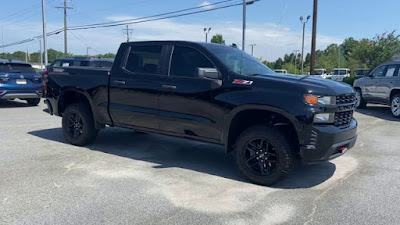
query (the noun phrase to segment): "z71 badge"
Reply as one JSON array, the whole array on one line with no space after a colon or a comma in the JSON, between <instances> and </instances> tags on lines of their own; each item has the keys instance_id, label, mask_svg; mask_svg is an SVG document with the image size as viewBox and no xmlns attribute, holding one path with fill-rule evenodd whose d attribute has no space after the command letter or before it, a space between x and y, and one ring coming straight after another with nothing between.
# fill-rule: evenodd
<instances>
[{"instance_id":1,"label":"z71 badge","mask_svg":"<svg viewBox=\"0 0 400 225\"><path fill-rule=\"evenodd\" d=\"M235 79L233 82L233 84L249 85L252 85L253 83L253 81L239 79Z\"/></svg>"}]
</instances>

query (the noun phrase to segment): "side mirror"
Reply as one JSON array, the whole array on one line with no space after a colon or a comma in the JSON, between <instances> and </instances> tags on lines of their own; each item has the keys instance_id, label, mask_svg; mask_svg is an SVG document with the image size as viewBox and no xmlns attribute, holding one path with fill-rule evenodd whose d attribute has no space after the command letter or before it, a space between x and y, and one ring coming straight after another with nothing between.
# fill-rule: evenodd
<instances>
[{"instance_id":1,"label":"side mirror","mask_svg":"<svg viewBox=\"0 0 400 225\"><path fill-rule=\"evenodd\" d=\"M221 76L217 69L213 68L198 68L198 76L202 78L217 79L221 79Z\"/></svg>"}]
</instances>

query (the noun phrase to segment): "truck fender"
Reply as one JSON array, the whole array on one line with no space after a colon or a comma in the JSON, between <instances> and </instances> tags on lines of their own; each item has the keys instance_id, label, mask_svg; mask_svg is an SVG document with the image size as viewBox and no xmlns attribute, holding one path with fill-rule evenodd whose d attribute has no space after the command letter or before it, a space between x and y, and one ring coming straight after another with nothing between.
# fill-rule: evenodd
<instances>
[{"instance_id":1,"label":"truck fender","mask_svg":"<svg viewBox=\"0 0 400 225\"><path fill-rule=\"evenodd\" d=\"M243 105L238 107L233 110L227 115L226 115L224 119L224 123L222 131L222 135L221 139L225 146L228 146L229 132L231 125L232 121L238 113L242 112L246 110L263 110L275 113L283 116L287 118L293 125L298 135L299 135L300 132L302 127L301 123L292 115L285 111L279 108L268 106L250 104L248 105Z\"/></svg>"}]
</instances>

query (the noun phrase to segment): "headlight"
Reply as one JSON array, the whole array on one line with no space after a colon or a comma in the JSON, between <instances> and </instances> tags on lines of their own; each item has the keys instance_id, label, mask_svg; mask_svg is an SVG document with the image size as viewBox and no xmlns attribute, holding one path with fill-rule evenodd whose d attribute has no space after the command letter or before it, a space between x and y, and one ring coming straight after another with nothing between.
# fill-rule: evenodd
<instances>
[{"instance_id":1,"label":"headlight","mask_svg":"<svg viewBox=\"0 0 400 225\"><path fill-rule=\"evenodd\" d=\"M334 105L336 102L336 97L332 96L318 96L316 95L308 94L304 96L304 100L307 104L316 105Z\"/></svg>"},{"instance_id":2,"label":"headlight","mask_svg":"<svg viewBox=\"0 0 400 225\"><path fill-rule=\"evenodd\" d=\"M314 117L314 123L334 123L335 116L334 113L322 113L320 114L316 114Z\"/></svg>"}]
</instances>

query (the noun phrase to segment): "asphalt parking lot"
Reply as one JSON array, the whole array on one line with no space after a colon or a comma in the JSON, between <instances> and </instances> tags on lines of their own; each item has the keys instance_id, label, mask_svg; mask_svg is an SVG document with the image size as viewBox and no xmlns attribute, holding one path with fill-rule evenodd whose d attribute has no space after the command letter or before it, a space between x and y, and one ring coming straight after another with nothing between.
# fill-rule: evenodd
<instances>
[{"instance_id":1,"label":"asphalt parking lot","mask_svg":"<svg viewBox=\"0 0 400 225\"><path fill-rule=\"evenodd\" d=\"M265 187L249 184L238 172L230 155L226 156L221 148L217 146L166 137L158 135L137 133L129 130L110 128L101 131L95 143L87 147L74 147L65 142L60 128L61 119L41 112L46 106L29 107L25 102L0 102L0 224L227 224L400 224L400 218L400 138L400 121L392 118L387 107L375 105L354 114L359 122L358 140L356 146L342 157L330 162L315 165L303 166L289 177L274 187Z\"/></svg>"}]
</instances>

